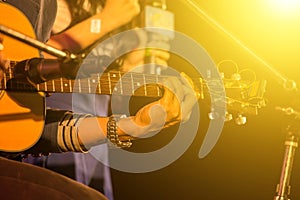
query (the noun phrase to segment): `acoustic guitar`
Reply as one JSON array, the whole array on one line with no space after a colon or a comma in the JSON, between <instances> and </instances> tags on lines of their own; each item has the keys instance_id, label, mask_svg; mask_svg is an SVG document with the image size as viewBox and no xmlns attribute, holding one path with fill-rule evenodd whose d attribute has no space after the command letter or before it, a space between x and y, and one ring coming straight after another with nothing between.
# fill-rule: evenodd
<instances>
[{"instance_id":1,"label":"acoustic guitar","mask_svg":"<svg viewBox=\"0 0 300 200\"><path fill-rule=\"evenodd\" d=\"M39 139L43 131L45 116L45 93L82 93L93 94L138 96L149 97L161 97L163 93L162 89L157 85L166 77L157 75L115 71L111 71L100 74L93 74L86 78L72 80L61 78L34 85L23 84L14 79L13 67L16 62L39 56L38 50L23 43L1 34L0 35L3 39L4 49L2 52L6 58L12 59L11 66L4 72L5 76L0 82L0 151L13 152L18 152L26 150L35 144ZM216 87L214 91L217 95L221 84L225 86L225 90L230 95L226 99L227 110L240 113L244 113L257 114L259 109L264 103L263 95L265 87L265 81L257 81L245 84L242 81L230 80L221 81L211 80ZM0 2L0 24L9 27L13 25L13 29L30 37L35 38L34 33L29 22L26 18L20 11L9 5ZM196 77L193 81L202 100L204 98L208 82ZM255 102L251 102L254 98Z\"/></svg>"}]
</instances>

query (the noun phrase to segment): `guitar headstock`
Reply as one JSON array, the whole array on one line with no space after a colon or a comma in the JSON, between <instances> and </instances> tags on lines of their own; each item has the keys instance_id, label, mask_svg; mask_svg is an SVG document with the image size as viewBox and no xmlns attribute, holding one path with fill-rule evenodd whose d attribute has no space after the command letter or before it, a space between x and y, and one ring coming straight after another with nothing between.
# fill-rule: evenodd
<instances>
[{"instance_id":1,"label":"guitar headstock","mask_svg":"<svg viewBox=\"0 0 300 200\"><path fill-rule=\"evenodd\" d=\"M223 61L218 65L219 71L222 77L222 82L225 89L226 97L226 110L225 121L229 121L234 118L236 124L241 125L246 124L246 115L258 115L259 109L266 105L266 101L264 97L267 81L265 80L257 80L256 75L253 71L249 69L239 70L237 66L234 62L230 61ZM230 69L227 62L234 64ZM222 66L226 62L226 67ZM212 116L212 113L209 113L209 116Z\"/></svg>"},{"instance_id":2,"label":"guitar headstock","mask_svg":"<svg viewBox=\"0 0 300 200\"><path fill-rule=\"evenodd\" d=\"M265 106L266 104L266 100L265 102L264 96L266 85L266 80L259 80L261 81L256 81L249 85L243 84L240 85L240 87L235 87L226 85L226 82L224 83L226 92L226 100L227 112L235 113L237 115L236 122L236 123L240 125L245 123L244 120L243 115L258 115L259 109Z\"/></svg>"}]
</instances>

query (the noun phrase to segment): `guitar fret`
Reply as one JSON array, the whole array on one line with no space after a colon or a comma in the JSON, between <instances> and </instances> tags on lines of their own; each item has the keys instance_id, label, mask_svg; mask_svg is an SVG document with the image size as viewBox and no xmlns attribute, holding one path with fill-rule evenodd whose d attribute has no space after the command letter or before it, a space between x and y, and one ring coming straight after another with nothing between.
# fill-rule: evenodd
<instances>
[{"instance_id":1,"label":"guitar fret","mask_svg":"<svg viewBox=\"0 0 300 200\"><path fill-rule=\"evenodd\" d=\"M55 86L55 82L56 81L52 80L52 89L54 93L56 91Z\"/></svg>"},{"instance_id":2,"label":"guitar fret","mask_svg":"<svg viewBox=\"0 0 300 200\"><path fill-rule=\"evenodd\" d=\"M203 90L204 92L203 79L201 78L199 78L200 88L200 92L199 90L200 95L200 99L204 99L204 95Z\"/></svg>"},{"instance_id":3,"label":"guitar fret","mask_svg":"<svg viewBox=\"0 0 300 200\"><path fill-rule=\"evenodd\" d=\"M157 95L160 96L161 96L159 87L157 85L156 89L157 87ZM155 75L156 79L156 84L160 83L159 82L158 75Z\"/></svg>"},{"instance_id":4,"label":"guitar fret","mask_svg":"<svg viewBox=\"0 0 300 200\"><path fill-rule=\"evenodd\" d=\"M79 93L81 93L81 79L78 79L78 82L79 86L78 84L79 88Z\"/></svg>"},{"instance_id":5,"label":"guitar fret","mask_svg":"<svg viewBox=\"0 0 300 200\"><path fill-rule=\"evenodd\" d=\"M120 70L118 73L119 75L120 88L120 92L122 96L123 94L123 87L122 78Z\"/></svg>"},{"instance_id":6,"label":"guitar fret","mask_svg":"<svg viewBox=\"0 0 300 200\"><path fill-rule=\"evenodd\" d=\"M110 94L112 94L112 90L111 83L110 74L109 71L107 75L108 77L109 91Z\"/></svg>"},{"instance_id":7,"label":"guitar fret","mask_svg":"<svg viewBox=\"0 0 300 200\"><path fill-rule=\"evenodd\" d=\"M100 78L100 74L98 72L97 77L98 83L98 87L99 89L98 90L100 95L102 93L101 88Z\"/></svg>"},{"instance_id":8,"label":"guitar fret","mask_svg":"<svg viewBox=\"0 0 300 200\"><path fill-rule=\"evenodd\" d=\"M61 92L64 92L64 89L63 80L64 79L60 78Z\"/></svg>"},{"instance_id":9,"label":"guitar fret","mask_svg":"<svg viewBox=\"0 0 300 200\"><path fill-rule=\"evenodd\" d=\"M7 83L6 85L7 81L6 75L4 75L3 80L4 85L4 89L8 88L7 87Z\"/></svg>"},{"instance_id":10,"label":"guitar fret","mask_svg":"<svg viewBox=\"0 0 300 200\"><path fill-rule=\"evenodd\" d=\"M134 85L133 76L131 72L130 77L131 75L131 81L132 91L132 95L133 95L135 90Z\"/></svg>"},{"instance_id":11,"label":"guitar fret","mask_svg":"<svg viewBox=\"0 0 300 200\"><path fill-rule=\"evenodd\" d=\"M69 78L68 83L69 81L69 91L72 92L73 92L72 87L72 82Z\"/></svg>"},{"instance_id":12,"label":"guitar fret","mask_svg":"<svg viewBox=\"0 0 300 200\"><path fill-rule=\"evenodd\" d=\"M9 79L13 78L12 77L12 69L13 68L9 67Z\"/></svg>"},{"instance_id":13,"label":"guitar fret","mask_svg":"<svg viewBox=\"0 0 300 200\"><path fill-rule=\"evenodd\" d=\"M147 95L147 88L146 81L145 74L143 74L144 88L144 93L146 97Z\"/></svg>"},{"instance_id":14,"label":"guitar fret","mask_svg":"<svg viewBox=\"0 0 300 200\"><path fill-rule=\"evenodd\" d=\"M88 93L91 93L91 89L90 78L88 78Z\"/></svg>"},{"instance_id":15,"label":"guitar fret","mask_svg":"<svg viewBox=\"0 0 300 200\"><path fill-rule=\"evenodd\" d=\"M0 82L0 87L1 91L2 89L6 89L4 86L4 82L3 82L6 75L5 73L4 76L2 77L4 77Z\"/></svg>"},{"instance_id":16,"label":"guitar fret","mask_svg":"<svg viewBox=\"0 0 300 200\"><path fill-rule=\"evenodd\" d=\"M48 90L47 83L48 82L44 82L45 87L45 91L47 91Z\"/></svg>"}]
</instances>

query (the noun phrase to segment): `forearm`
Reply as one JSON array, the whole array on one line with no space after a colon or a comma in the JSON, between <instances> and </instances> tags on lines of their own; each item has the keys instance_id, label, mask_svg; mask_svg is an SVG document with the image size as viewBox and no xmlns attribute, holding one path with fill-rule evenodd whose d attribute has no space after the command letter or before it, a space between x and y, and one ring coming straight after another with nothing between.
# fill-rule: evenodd
<instances>
[{"instance_id":1,"label":"forearm","mask_svg":"<svg viewBox=\"0 0 300 200\"><path fill-rule=\"evenodd\" d=\"M37 143L32 147L24 152L27 154L39 154L41 153L46 154L51 153L72 151L75 152L86 152L90 148L95 145L100 144L104 142L106 137L105 132L98 124L98 118L88 114L78 114L67 111L59 110L47 110L45 126L41 137ZM103 122L103 126L107 126L105 124L106 118L101 118Z\"/></svg>"},{"instance_id":2,"label":"forearm","mask_svg":"<svg viewBox=\"0 0 300 200\"><path fill-rule=\"evenodd\" d=\"M41 137L37 143L32 147L24 152L26 154L45 154L52 153L73 151L74 152L87 152L91 147L102 144L106 142L107 134L107 126L109 117L97 117L92 115L86 114L78 114L67 111L49 110L47 112L46 123ZM128 140L129 136L127 135L118 127L117 133L121 140ZM119 122L126 121L126 119L123 119Z\"/></svg>"},{"instance_id":3,"label":"forearm","mask_svg":"<svg viewBox=\"0 0 300 200\"><path fill-rule=\"evenodd\" d=\"M114 20L108 19L103 13L99 13L73 26L67 30L63 32L53 36L51 38L48 42L48 44L60 49L66 49L72 52L72 53L76 53L86 48L97 41L116 27Z\"/></svg>"},{"instance_id":4,"label":"forearm","mask_svg":"<svg viewBox=\"0 0 300 200\"><path fill-rule=\"evenodd\" d=\"M101 144L105 142L106 142L106 128L108 120L108 117L87 117L89 118L84 118L81 122L78 128L78 137L80 141L80 142L86 149L90 149L93 146Z\"/></svg>"},{"instance_id":5,"label":"forearm","mask_svg":"<svg viewBox=\"0 0 300 200\"><path fill-rule=\"evenodd\" d=\"M106 0L104 9L100 12L86 19L66 30L52 37L48 43L56 48L68 50L73 53L77 53L95 43L105 35L117 28L127 23L140 12L139 4L137 0Z\"/></svg>"}]
</instances>

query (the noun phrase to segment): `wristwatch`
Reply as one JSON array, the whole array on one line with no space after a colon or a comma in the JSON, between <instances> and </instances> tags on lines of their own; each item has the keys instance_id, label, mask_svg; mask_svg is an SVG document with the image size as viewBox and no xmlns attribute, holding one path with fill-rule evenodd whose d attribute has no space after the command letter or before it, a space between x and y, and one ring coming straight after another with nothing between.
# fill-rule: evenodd
<instances>
[{"instance_id":1,"label":"wristwatch","mask_svg":"<svg viewBox=\"0 0 300 200\"><path fill-rule=\"evenodd\" d=\"M118 134L118 128L117 124L120 119L126 117L126 115L111 115L107 123L107 138L111 144L118 148L127 148L131 147L132 144L131 139L123 140L125 141L120 140L120 138Z\"/></svg>"}]
</instances>

